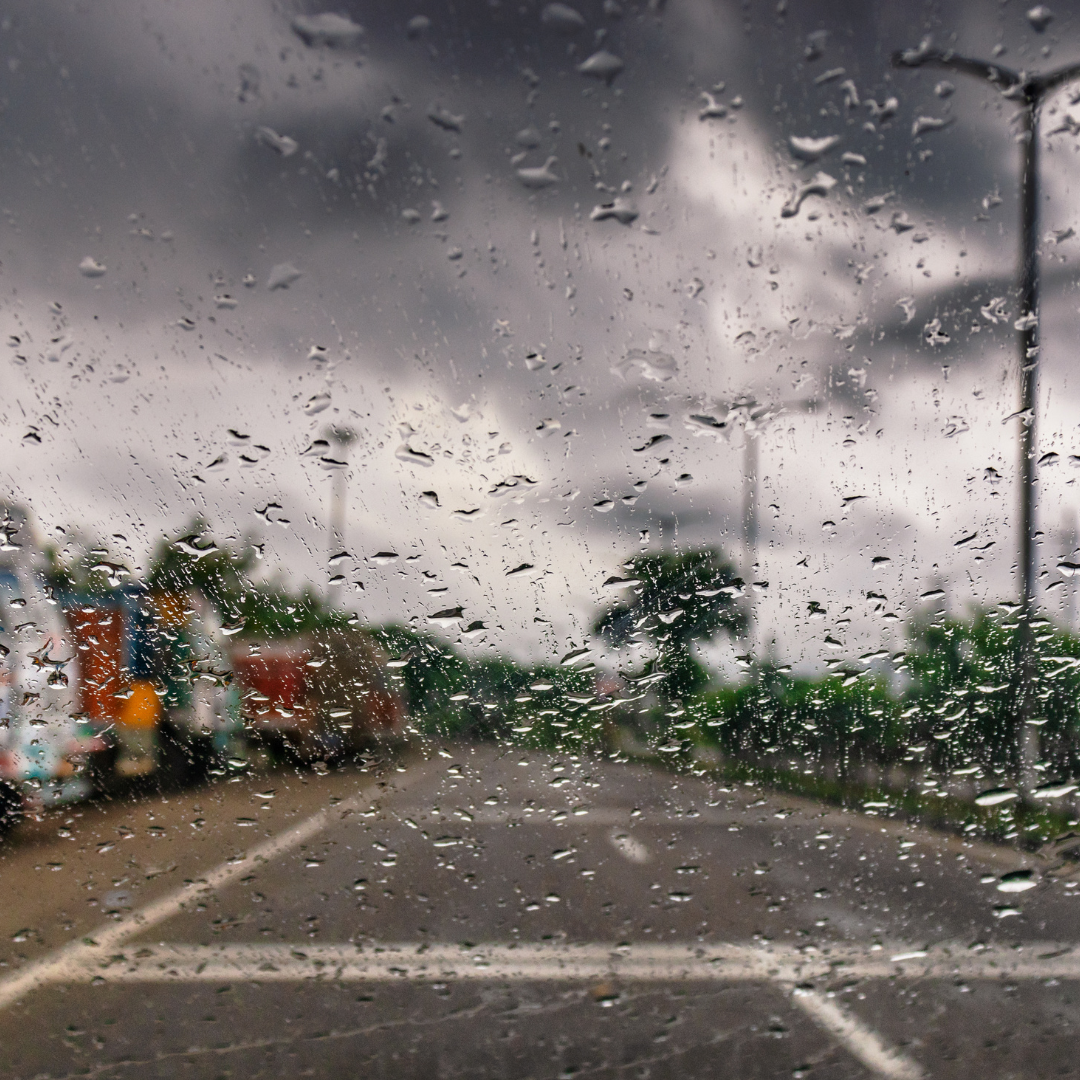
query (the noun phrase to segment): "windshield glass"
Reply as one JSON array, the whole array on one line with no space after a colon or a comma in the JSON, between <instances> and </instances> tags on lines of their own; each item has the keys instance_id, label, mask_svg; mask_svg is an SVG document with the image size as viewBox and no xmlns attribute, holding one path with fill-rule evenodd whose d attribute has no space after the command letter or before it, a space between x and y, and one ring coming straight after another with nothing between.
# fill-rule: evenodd
<instances>
[{"instance_id":1,"label":"windshield glass","mask_svg":"<svg viewBox=\"0 0 1080 1080\"><path fill-rule=\"evenodd\" d=\"M7 2L0 13L0 881L0 1040L11 1077L409 1076L586 1077L1067 1075L1075 1069L1080 751L1075 370L1080 23L1067 5L699 0L464 0L403 6L389 0Z\"/></svg>"}]
</instances>

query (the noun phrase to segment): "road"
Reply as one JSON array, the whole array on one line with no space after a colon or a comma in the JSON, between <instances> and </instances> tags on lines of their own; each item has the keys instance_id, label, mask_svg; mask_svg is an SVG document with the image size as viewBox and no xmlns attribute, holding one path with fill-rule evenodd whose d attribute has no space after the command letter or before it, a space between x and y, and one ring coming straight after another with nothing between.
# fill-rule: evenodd
<instances>
[{"instance_id":1,"label":"road","mask_svg":"<svg viewBox=\"0 0 1080 1080\"><path fill-rule=\"evenodd\" d=\"M1078 1073L1080 891L1075 868L804 800L587 756L553 755L488 746L450 745L414 753L381 771L270 772L184 793L69 809L26 824L0 847L5 954L0 961L0 1039L4 1075L14 1078L273 1077L881 1077L1059 1077ZM1025 892L1006 876L1033 871Z\"/></svg>"}]
</instances>

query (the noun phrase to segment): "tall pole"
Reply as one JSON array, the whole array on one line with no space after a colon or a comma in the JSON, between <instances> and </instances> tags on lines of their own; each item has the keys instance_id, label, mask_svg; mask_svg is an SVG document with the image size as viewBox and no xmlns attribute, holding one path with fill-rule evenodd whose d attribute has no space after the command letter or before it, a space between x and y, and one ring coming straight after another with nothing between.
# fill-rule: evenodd
<instances>
[{"instance_id":1,"label":"tall pole","mask_svg":"<svg viewBox=\"0 0 1080 1080\"><path fill-rule=\"evenodd\" d=\"M1038 205L1038 112L1042 94L1025 93L1021 135L1023 158L1021 181L1021 239L1019 349L1020 373L1020 555L1021 587L1018 656L1019 779L1025 796L1030 794L1039 783L1035 766L1041 754L1040 730L1030 723L1035 717L1036 703L1034 693L1038 664L1032 626L1036 609L1035 590L1036 462L1039 318Z\"/></svg>"},{"instance_id":2,"label":"tall pole","mask_svg":"<svg viewBox=\"0 0 1080 1080\"><path fill-rule=\"evenodd\" d=\"M1071 635L1074 631L1076 616L1076 583L1075 570L1071 575L1065 578L1063 604L1063 620L1066 631ZM1064 531L1066 538L1067 548L1065 559L1071 562L1078 546L1077 525L1077 518L1075 510L1071 509L1066 513Z\"/></svg>"},{"instance_id":3,"label":"tall pole","mask_svg":"<svg viewBox=\"0 0 1080 1080\"><path fill-rule=\"evenodd\" d=\"M746 633L747 653L751 655L753 648L755 611L753 582L757 557L758 523L757 504L758 500L759 438L757 430L748 423L744 429L743 498L743 551L744 578L747 588L747 628Z\"/></svg>"},{"instance_id":4,"label":"tall pole","mask_svg":"<svg viewBox=\"0 0 1080 1080\"><path fill-rule=\"evenodd\" d=\"M331 483L330 503L328 517L328 574L331 582L335 575L334 559L344 553L346 524L346 493L347 449L355 439L355 434L351 429L335 427L327 430L327 436L335 445L336 455ZM330 608L340 606L344 591L337 584L328 584L327 597Z\"/></svg>"},{"instance_id":5,"label":"tall pole","mask_svg":"<svg viewBox=\"0 0 1080 1080\"><path fill-rule=\"evenodd\" d=\"M931 48L928 39L919 48L893 54L894 66L910 68L929 66L974 76L998 88L1006 98L1020 102L1022 165L1020 184L1021 235L1019 288L1020 316L1018 320L1020 387L1019 399L1020 438L1019 487L1020 504L1019 583L1020 600L1017 667L1018 682L1017 719L1019 724L1018 761L1022 786L1029 787L1034 783L1034 765L1039 753L1038 729L1030 725L1035 710L1034 681L1037 666L1031 622L1036 612L1035 587L1036 566L1035 533L1037 465L1036 458L1039 347L1038 176L1039 159L1038 124L1040 107L1048 94L1080 76L1080 64L1073 64L1038 77L1010 70L993 63Z\"/></svg>"}]
</instances>

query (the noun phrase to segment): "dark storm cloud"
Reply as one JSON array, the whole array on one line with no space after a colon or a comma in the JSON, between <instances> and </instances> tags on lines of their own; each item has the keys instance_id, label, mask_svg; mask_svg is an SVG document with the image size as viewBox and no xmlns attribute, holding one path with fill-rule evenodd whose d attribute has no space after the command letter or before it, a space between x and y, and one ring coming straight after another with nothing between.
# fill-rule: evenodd
<instances>
[{"instance_id":1,"label":"dark storm cloud","mask_svg":"<svg viewBox=\"0 0 1080 1080\"><path fill-rule=\"evenodd\" d=\"M1016 152L1006 103L994 91L960 82L949 97L936 95L937 74L893 71L888 56L932 31L940 42L987 54L1001 38L1015 67L1060 63L1078 51L1068 11L1036 37L1019 8L975 3L924 6L824 3L622 3L622 18L607 17L599 0L577 3L585 27L563 34L541 20L542 3L460 3L427 6L428 28L410 34L413 9L389 0L334 6L365 29L354 48L309 47L289 26L317 5L265 4L10 5L0 42L0 202L10 218L0 238L4 332L24 335L6 419L51 430L56 460L13 450L11 479L53 519L131 514L153 530L198 508L242 530L271 495L290 502L297 529L274 534L279 556L301 576L318 572L325 479L299 453L331 418L360 429L353 482L355 546L366 549L398 534L450 554L426 556L441 575L462 550L492 574L519 554L572 570L505 594L523 633L537 602L559 611L587 609L602 578L648 526L738 548L742 437L697 439L683 419L749 393L761 401L832 400L843 419L788 417L763 438L762 484L784 509L762 542L861 551L867 533L822 539L824 489L858 487L862 470L878 476L880 534L905 521L932 537L921 480L887 478L897 454L872 433L927 439L926 491L937 479L932 440L976 418L965 400L890 425L894 399L928 403L942 364L997 379L1013 333L1003 321L971 335L980 304L1011 293ZM254 469L198 477L240 422L273 449ZM633 348L670 356L677 370L668 382L614 372ZM779 215L791 189L823 169L838 182L827 198L811 196L791 220ZM650 411L672 414L667 459L635 452L651 436ZM609 86L576 70L601 47L625 62ZM515 474L537 481L505 515L487 493ZM424 593L387 575L386 609L423 610ZM842 138L816 162L795 159L790 138ZM589 508L644 479L646 494L606 515ZM636 221L589 220L594 206L630 200ZM540 168L554 155L557 184L527 187L515 170ZM302 273L286 290L265 288L273 267L288 262ZM816 475L785 496L781 481L817 454ZM87 498L85 456L110 463ZM502 602L485 583L457 598L479 605ZM401 444L429 455L430 470L394 457ZM421 508L420 492L439 487L445 515ZM936 559L931 539L909 553L915 567ZM85 255L108 268L98 280L77 271ZM937 318L949 348L929 344L925 328ZM790 430L806 441L774 465ZM57 363L45 356L65 334L72 340ZM922 115L949 122L912 136ZM304 411L323 392L332 396L326 412ZM1051 291L1069 276L1068 264L1046 277ZM727 115L698 117L710 101Z\"/></svg>"}]
</instances>

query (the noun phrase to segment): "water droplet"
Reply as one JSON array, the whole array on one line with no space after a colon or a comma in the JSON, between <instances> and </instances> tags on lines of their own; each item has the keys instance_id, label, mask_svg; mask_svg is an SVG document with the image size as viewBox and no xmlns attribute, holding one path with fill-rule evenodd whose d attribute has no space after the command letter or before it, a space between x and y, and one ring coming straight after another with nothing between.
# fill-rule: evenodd
<instances>
[{"instance_id":1,"label":"water droplet","mask_svg":"<svg viewBox=\"0 0 1080 1080\"><path fill-rule=\"evenodd\" d=\"M363 33L363 27L353 21L347 16L329 12L313 15L299 15L294 17L291 24L293 30L309 48L322 45L333 47L347 47L353 45Z\"/></svg>"},{"instance_id":2,"label":"water droplet","mask_svg":"<svg viewBox=\"0 0 1080 1080\"><path fill-rule=\"evenodd\" d=\"M421 219L421 214L415 208L406 208L401 211L401 216L403 220L410 224L417 224Z\"/></svg>"},{"instance_id":3,"label":"water droplet","mask_svg":"<svg viewBox=\"0 0 1080 1080\"><path fill-rule=\"evenodd\" d=\"M974 799L976 805L986 807L1000 805L1018 798L1018 792L1007 788L1000 787L986 790Z\"/></svg>"},{"instance_id":4,"label":"water droplet","mask_svg":"<svg viewBox=\"0 0 1080 1080\"><path fill-rule=\"evenodd\" d=\"M611 202L598 205L590 212L590 220L594 221L615 220L624 225L629 225L638 218L639 212L632 200L619 196Z\"/></svg>"},{"instance_id":5,"label":"water droplet","mask_svg":"<svg viewBox=\"0 0 1080 1080\"><path fill-rule=\"evenodd\" d=\"M323 411L329 407L331 403L331 395L327 392L321 392L314 395L307 401L303 407L304 414L311 416L315 415Z\"/></svg>"},{"instance_id":6,"label":"water droplet","mask_svg":"<svg viewBox=\"0 0 1080 1080\"><path fill-rule=\"evenodd\" d=\"M1072 793L1077 790L1077 783L1051 783L1039 787L1033 793L1034 799L1050 799L1059 798Z\"/></svg>"},{"instance_id":7,"label":"water droplet","mask_svg":"<svg viewBox=\"0 0 1080 1080\"><path fill-rule=\"evenodd\" d=\"M842 137L836 134L823 137L808 137L790 136L789 145L792 155L803 162L814 162L834 148L842 141Z\"/></svg>"},{"instance_id":8,"label":"water droplet","mask_svg":"<svg viewBox=\"0 0 1080 1080\"><path fill-rule=\"evenodd\" d=\"M812 61L819 59L823 54L827 44L829 35L829 31L825 30L816 30L809 34L807 38L807 44L804 51L805 60Z\"/></svg>"},{"instance_id":9,"label":"water droplet","mask_svg":"<svg viewBox=\"0 0 1080 1080\"><path fill-rule=\"evenodd\" d=\"M827 196L837 182L831 175L819 171L813 178L804 183L795 186L789 198L781 210L781 216L785 218L797 215L805 199L812 195Z\"/></svg>"},{"instance_id":10,"label":"water droplet","mask_svg":"<svg viewBox=\"0 0 1080 1080\"><path fill-rule=\"evenodd\" d=\"M541 11L541 23L547 27L563 33L573 33L583 29L586 25L585 19L578 11L566 4L556 2L547 4Z\"/></svg>"},{"instance_id":11,"label":"water droplet","mask_svg":"<svg viewBox=\"0 0 1080 1080\"><path fill-rule=\"evenodd\" d=\"M52 338L46 351L46 361L55 363L60 361L64 353L68 351L74 344L74 339L69 333Z\"/></svg>"},{"instance_id":12,"label":"water droplet","mask_svg":"<svg viewBox=\"0 0 1080 1080\"><path fill-rule=\"evenodd\" d=\"M560 660L560 666L572 666L583 661L593 652L588 646L568 652Z\"/></svg>"},{"instance_id":13,"label":"water droplet","mask_svg":"<svg viewBox=\"0 0 1080 1080\"><path fill-rule=\"evenodd\" d=\"M459 605L458 607L443 609L427 617L429 622L442 627L447 627L452 626L463 618L463 608Z\"/></svg>"},{"instance_id":14,"label":"water droplet","mask_svg":"<svg viewBox=\"0 0 1080 1080\"><path fill-rule=\"evenodd\" d=\"M271 148L284 158L291 157L299 148L299 144L289 136L280 135L271 128L261 125L256 131L256 139L262 144Z\"/></svg>"},{"instance_id":15,"label":"water droplet","mask_svg":"<svg viewBox=\"0 0 1080 1080\"><path fill-rule=\"evenodd\" d=\"M923 332L924 340L933 347L942 346L948 344L951 340L950 336L942 331L940 319L935 318L925 325Z\"/></svg>"},{"instance_id":16,"label":"water droplet","mask_svg":"<svg viewBox=\"0 0 1080 1080\"><path fill-rule=\"evenodd\" d=\"M448 219L449 213L437 199L432 202L432 212L429 220L435 222L440 222Z\"/></svg>"},{"instance_id":17,"label":"water droplet","mask_svg":"<svg viewBox=\"0 0 1080 1080\"><path fill-rule=\"evenodd\" d=\"M1005 893L1016 893L1023 892L1036 887L1038 883L1031 869L1012 871L1002 875L996 887L998 891Z\"/></svg>"},{"instance_id":18,"label":"water droplet","mask_svg":"<svg viewBox=\"0 0 1080 1080\"><path fill-rule=\"evenodd\" d=\"M710 92L702 92L701 96L705 103L699 113L699 120L703 121L712 118L725 118L728 114L728 110L727 106L716 101L715 97Z\"/></svg>"},{"instance_id":19,"label":"water droplet","mask_svg":"<svg viewBox=\"0 0 1080 1080\"><path fill-rule=\"evenodd\" d=\"M551 155L542 167L525 167L516 169L516 174L521 184L527 188L535 190L542 189L559 182L560 178L552 169L557 162L557 158Z\"/></svg>"},{"instance_id":20,"label":"water droplet","mask_svg":"<svg viewBox=\"0 0 1080 1080\"><path fill-rule=\"evenodd\" d=\"M649 853L645 845L629 834L624 832L616 832L609 834L609 841L622 856L634 863L643 864L649 861Z\"/></svg>"},{"instance_id":21,"label":"water droplet","mask_svg":"<svg viewBox=\"0 0 1080 1080\"><path fill-rule=\"evenodd\" d=\"M218 309L229 310L235 309L238 305L238 301L229 294L222 294L214 296L214 303Z\"/></svg>"},{"instance_id":22,"label":"water droplet","mask_svg":"<svg viewBox=\"0 0 1080 1080\"><path fill-rule=\"evenodd\" d=\"M515 142L520 146L526 149L534 149L540 145L541 141L541 136L538 130L534 127L527 127L517 132L515 136Z\"/></svg>"},{"instance_id":23,"label":"water droplet","mask_svg":"<svg viewBox=\"0 0 1080 1080\"><path fill-rule=\"evenodd\" d=\"M632 448L634 453L645 453L667 442L672 441L671 435L666 434L657 434L648 439L642 446Z\"/></svg>"},{"instance_id":24,"label":"water droplet","mask_svg":"<svg viewBox=\"0 0 1080 1080\"><path fill-rule=\"evenodd\" d=\"M593 509L600 513L609 513L614 507L614 501L609 499L604 499L594 504Z\"/></svg>"},{"instance_id":25,"label":"water droplet","mask_svg":"<svg viewBox=\"0 0 1080 1080\"><path fill-rule=\"evenodd\" d=\"M183 316L178 320L176 325L180 328L189 331L195 329L196 325L193 319L187 316Z\"/></svg>"},{"instance_id":26,"label":"water droplet","mask_svg":"<svg viewBox=\"0 0 1080 1080\"><path fill-rule=\"evenodd\" d=\"M418 15L411 18L406 26L406 34L410 39L414 39L426 33L431 28L431 20L426 16L422 15Z\"/></svg>"},{"instance_id":27,"label":"water droplet","mask_svg":"<svg viewBox=\"0 0 1080 1080\"><path fill-rule=\"evenodd\" d=\"M625 66L621 59L605 49L601 49L590 56L577 68L578 72L584 75L601 79L609 85Z\"/></svg>"},{"instance_id":28,"label":"water droplet","mask_svg":"<svg viewBox=\"0 0 1080 1080\"><path fill-rule=\"evenodd\" d=\"M865 103L873 119L881 123L886 123L895 115L899 108L899 100L895 97L890 97L882 104L878 104L874 99L868 99Z\"/></svg>"},{"instance_id":29,"label":"water droplet","mask_svg":"<svg viewBox=\"0 0 1080 1080\"><path fill-rule=\"evenodd\" d=\"M429 467L434 464L434 460L432 456L421 451L414 450L407 444L402 444L395 452L395 457L400 460L419 465L423 467Z\"/></svg>"},{"instance_id":30,"label":"water droplet","mask_svg":"<svg viewBox=\"0 0 1080 1080\"><path fill-rule=\"evenodd\" d=\"M106 274L107 270L105 265L96 261L93 257L88 255L80 261L78 268L83 277L92 278L100 277Z\"/></svg>"},{"instance_id":31,"label":"water droplet","mask_svg":"<svg viewBox=\"0 0 1080 1080\"><path fill-rule=\"evenodd\" d=\"M626 357L610 370L625 379L636 371L644 378L651 381L662 382L670 380L677 372L677 363L672 355L662 352L650 350L632 349L627 353Z\"/></svg>"},{"instance_id":32,"label":"water droplet","mask_svg":"<svg viewBox=\"0 0 1080 1080\"><path fill-rule=\"evenodd\" d=\"M1041 4L1029 9L1026 13L1026 17L1030 24L1036 31L1040 33L1044 31L1053 19L1053 14L1047 6Z\"/></svg>"},{"instance_id":33,"label":"water droplet","mask_svg":"<svg viewBox=\"0 0 1080 1080\"><path fill-rule=\"evenodd\" d=\"M440 505L438 494L434 491L423 491L419 498L421 505L431 509L438 509Z\"/></svg>"},{"instance_id":34,"label":"water droplet","mask_svg":"<svg viewBox=\"0 0 1080 1080\"><path fill-rule=\"evenodd\" d=\"M267 281L267 289L271 291L288 287L302 276L302 272L290 263L284 262L273 266Z\"/></svg>"},{"instance_id":35,"label":"water droplet","mask_svg":"<svg viewBox=\"0 0 1080 1080\"><path fill-rule=\"evenodd\" d=\"M925 116L919 116L914 121L912 125L911 133L913 137L918 136L927 131L939 130L947 126L952 120Z\"/></svg>"},{"instance_id":36,"label":"water droplet","mask_svg":"<svg viewBox=\"0 0 1080 1080\"><path fill-rule=\"evenodd\" d=\"M460 132L465 119L464 115L455 115L440 105L434 104L427 111L428 118L437 126L447 131Z\"/></svg>"}]
</instances>

